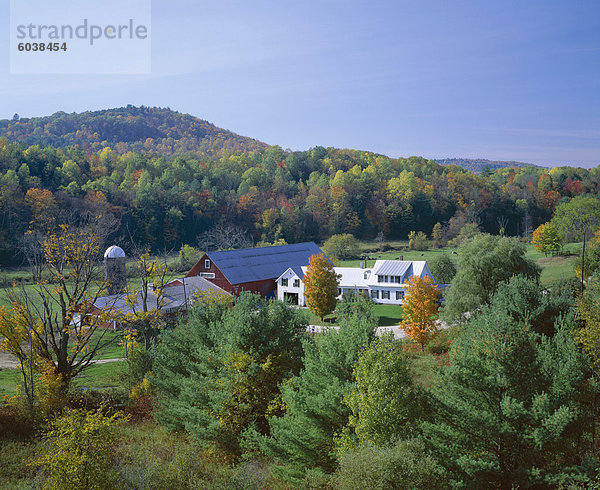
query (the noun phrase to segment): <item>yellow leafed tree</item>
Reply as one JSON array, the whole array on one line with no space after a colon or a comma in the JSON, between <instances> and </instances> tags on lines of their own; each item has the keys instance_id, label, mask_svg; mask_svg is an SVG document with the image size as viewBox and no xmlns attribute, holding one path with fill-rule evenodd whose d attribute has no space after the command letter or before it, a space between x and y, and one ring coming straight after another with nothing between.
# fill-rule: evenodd
<instances>
[{"instance_id":1,"label":"yellow leafed tree","mask_svg":"<svg viewBox=\"0 0 600 490\"><path fill-rule=\"evenodd\" d=\"M403 319L400 325L410 339L420 345L422 350L427 344L436 334L438 329L436 321L438 317L440 292L430 276L423 277L413 276L407 281L405 290L406 294L403 309L404 314Z\"/></svg>"},{"instance_id":2,"label":"yellow leafed tree","mask_svg":"<svg viewBox=\"0 0 600 490\"><path fill-rule=\"evenodd\" d=\"M309 259L309 264L304 278L306 303L311 312L323 320L324 316L330 313L335 309L337 293L339 282L339 276L335 272L332 264L323 253L318 255L312 255Z\"/></svg>"},{"instance_id":3,"label":"yellow leafed tree","mask_svg":"<svg viewBox=\"0 0 600 490\"><path fill-rule=\"evenodd\" d=\"M64 395L72 378L91 365L97 354L113 342L112 338L105 336L106 330L98 330L103 320L103 311L94 305L104 288L99 261L101 240L99 231L91 228L74 228L64 225L45 236L34 235L29 258L33 265L34 285L28 290L15 287L11 292L12 310L0 309L0 336L4 337L1 348L13 354L19 360L29 403L33 405L33 372L39 373L46 392L46 400L55 400L59 404L64 402ZM49 410L61 407L48 406Z\"/></svg>"}]
</instances>

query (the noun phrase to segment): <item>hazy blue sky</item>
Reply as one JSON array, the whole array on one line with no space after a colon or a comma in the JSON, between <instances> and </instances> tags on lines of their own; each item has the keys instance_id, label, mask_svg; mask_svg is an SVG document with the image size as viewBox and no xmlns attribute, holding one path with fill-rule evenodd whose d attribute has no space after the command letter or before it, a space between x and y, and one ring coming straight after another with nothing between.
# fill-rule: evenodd
<instances>
[{"instance_id":1,"label":"hazy blue sky","mask_svg":"<svg viewBox=\"0 0 600 490\"><path fill-rule=\"evenodd\" d=\"M4 0L0 4L0 117L8 118L17 113L25 117L47 115L57 111L76 112L127 105L165 106L209 120L217 125L285 148L304 149L317 145L364 149L395 156L421 155L428 158L469 157L523 161L548 165L565 164L591 166L600 165L600 0L538 1L442 0L392 1L312 0L235 1L157 0L152 3L152 74L141 76L29 76L8 74L9 4ZM61 0L53 0L53 7L61 9Z\"/></svg>"}]
</instances>

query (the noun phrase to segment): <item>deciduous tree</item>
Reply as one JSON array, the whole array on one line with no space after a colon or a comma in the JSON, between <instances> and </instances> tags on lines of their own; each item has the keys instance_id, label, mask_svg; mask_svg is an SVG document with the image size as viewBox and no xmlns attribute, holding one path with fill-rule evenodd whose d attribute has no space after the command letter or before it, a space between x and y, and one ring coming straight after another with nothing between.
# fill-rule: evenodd
<instances>
[{"instance_id":1,"label":"deciduous tree","mask_svg":"<svg viewBox=\"0 0 600 490\"><path fill-rule=\"evenodd\" d=\"M312 255L309 259L309 264L303 280L304 281L306 302L309 309L312 313L320 317L322 322L324 316L330 313L335 309L339 283L339 276L335 272L332 264L323 253L318 255Z\"/></svg>"},{"instance_id":2,"label":"deciduous tree","mask_svg":"<svg viewBox=\"0 0 600 490\"><path fill-rule=\"evenodd\" d=\"M585 278L584 272L586 269L585 262L586 244L586 240L590 238L597 228L600 223L600 200L594 197L578 196L565 203L558 204L551 222L557 227L563 230L563 237L570 237L575 240L582 240L583 243L580 270L582 271L581 280L581 290L583 293Z\"/></svg>"},{"instance_id":3,"label":"deciduous tree","mask_svg":"<svg viewBox=\"0 0 600 490\"><path fill-rule=\"evenodd\" d=\"M432 258L428 263L432 274L436 283L439 284L449 284L457 273L456 266L448 254L442 253Z\"/></svg>"},{"instance_id":4,"label":"deciduous tree","mask_svg":"<svg viewBox=\"0 0 600 490\"><path fill-rule=\"evenodd\" d=\"M532 261L525 257L526 247L515 238L505 237L500 238L485 234L480 234L462 245L458 251L458 271L451 283L449 288L444 292L445 302L442 314L449 321L458 319L463 313L472 311L483 304L487 304L500 283L508 280L514 275L523 275L530 278L539 278L539 267Z\"/></svg>"},{"instance_id":5,"label":"deciduous tree","mask_svg":"<svg viewBox=\"0 0 600 490\"><path fill-rule=\"evenodd\" d=\"M340 451L344 452L357 445L370 444L385 446L401 439L416 437L418 427L424 416L425 398L424 393L414 384L408 358L401 345L390 336L384 336L374 340L360 354L354 372L356 384L353 390L343 401L352 412L340 442Z\"/></svg>"},{"instance_id":6,"label":"deciduous tree","mask_svg":"<svg viewBox=\"0 0 600 490\"><path fill-rule=\"evenodd\" d=\"M99 352L114 341L105 336L106 330L98 329L103 321L103 310L95 307L94 303L104 290L99 262L101 235L91 227L76 228L63 225L57 230L41 238L38 243L39 253L31 255L35 283L32 288L20 290L16 287L12 293L13 312L3 311L3 334L6 338L5 346L27 366L31 366L49 379L54 378L51 384L63 395L73 377L89 366ZM18 322L5 321L12 316L19 318ZM19 343L27 342L27 348L19 348ZM55 399L61 399L58 393Z\"/></svg>"},{"instance_id":7,"label":"deciduous tree","mask_svg":"<svg viewBox=\"0 0 600 490\"><path fill-rule=\"evenodd\" d=\"M554 254L560 251L562 247L562 236L560 230L552 222L548 222L539 226L533 233L531 242L538 251L545 254L546 257L550 254Z\"/></svg>"},{"instance_id":8,"label":"deciduous tree","mask_svg":"<svg viewBox=\"0 0 600 490\"><path fill-rule=\"evenodd\" d=\"M419 344L423 350L425 346L437 332L438 329L437 324L439 305L440 292L431 277L427 276L423 278L418 276L411 276L407 282L405 288L406 293L403 305L403 318L400 325L410 339Z\"/></svg>"},{"instance_id":9,"label":"deciduous tree","mask_svg":"<svg viewBox=\"0 0 600 490\"><path fill-rule=\"evenodd\" d=\"M323 245L323 250L330 259L335 260L342 260L356 258L359 253L359 243L353 235L347 233L345 234L339 234L331 236Z\"/></svg>"}]
</instances>

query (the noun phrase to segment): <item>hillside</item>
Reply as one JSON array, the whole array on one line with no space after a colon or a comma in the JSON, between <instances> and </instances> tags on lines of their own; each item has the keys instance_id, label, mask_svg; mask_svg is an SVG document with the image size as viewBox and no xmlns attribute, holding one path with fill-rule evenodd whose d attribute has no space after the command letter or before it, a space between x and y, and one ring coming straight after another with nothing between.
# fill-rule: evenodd
<instances>
[{"instance_id":1,"label":"hillside","mask_svg":"<svg viewBox=\"0 0 600 490\"><path fill-rule=\"evenodd\" d=\"M186 153L201 154L219 154L223 149L246 152L268 146L254 139L241 136L188 114L184 114L165 108L130 106L91 112L73 113L58 112L50 116L7 120L0 120L0 135L28 146L35 145L61 147L81 145L89 152L98 150L108 146L120 153L131 151L146 153L156 152L166 156Z\"/></svg>"},{"instance_id":2,"label":"hillside","mask_svg":"<svg viewBox=\"0 0 600 490\"><path fill-rule=\"evenodd\" d=\"M495 161L484 159L473 159L451 158L441 159L433 160L438 164L446 166L451 165L455 165L475 173L480 173L487 167L489 170L494 171L501 168L510 168L515 167L519 168L526 167L540 167L537 165L527 163L512 161Z\"/></svg>"}]
</instances>

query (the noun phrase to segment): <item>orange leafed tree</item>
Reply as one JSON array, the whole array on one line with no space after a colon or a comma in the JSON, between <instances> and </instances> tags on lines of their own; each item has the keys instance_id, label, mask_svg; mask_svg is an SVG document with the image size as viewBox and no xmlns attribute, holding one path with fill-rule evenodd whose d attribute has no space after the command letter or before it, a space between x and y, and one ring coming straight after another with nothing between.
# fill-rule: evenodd
<instances>
[{"instance_id":1,"label":"orange leafed tree","mask_svg":"<svg viewBox=\"0 0 600 490\"><path fill-rule=\"evenodd\" d=\"M400 325L410 339L420 345L422 350L427 343L436 335L438 328L436 322L438 316L440 292L430 276L423 277L413 276L407 281L405 290L406 294L403 309L404 314L403 319Z\"/></svg>"},{"instance_id":2,"label":"orange leafed tree","mask_svg":"<svg viewBox=\"0 0 600 490\"><path fill-rule=\"evenodd\" d=\"M318 255L312 255L309 259L309 264L304 278L306 302L310 311L321 318L330 313L335 309L339 277L335 272L332 264L323 253Z\"/></svg>"}]
</instances>

